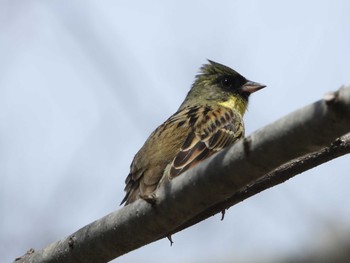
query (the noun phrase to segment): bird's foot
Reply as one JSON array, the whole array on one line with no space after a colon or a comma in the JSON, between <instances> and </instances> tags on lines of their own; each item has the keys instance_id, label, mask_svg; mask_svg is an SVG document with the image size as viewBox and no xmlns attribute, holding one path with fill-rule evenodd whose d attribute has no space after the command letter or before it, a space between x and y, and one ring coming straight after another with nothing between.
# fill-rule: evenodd
<instances>
[{"instance_id":1,"label":"bird's foot","mask_svg":"<svg viewBox=\"0 0 350 263\"><path fill-rule=\"evenodd\" d=\"M172 246L173 242L174 243L172 239L172 237L173 236L169 235L167 237L170 242L170 246Z\"/></svg>"},{"instance_id":2,"label":"bird's foot","mask_svg":"<svg viewBox=\"0 0 350 263\"><path fill-rule=\"evenodd\" d=\"M221 211L221 221L225 220L224 219L226 210L225 209Z\"/></svg>"},{"instance_id":3,"label":"bird's foot","mask_svg":"<svg viewBox=\"0 0 350 263\"><path fill-rule=\"evenodd\" d=\"M145 195L140 195L140 198L144 200L148 203L152 205L153 206L155 206L158 198L157 197L155 193L151 193L153 194Z\"/></svg>"}]
</instances>

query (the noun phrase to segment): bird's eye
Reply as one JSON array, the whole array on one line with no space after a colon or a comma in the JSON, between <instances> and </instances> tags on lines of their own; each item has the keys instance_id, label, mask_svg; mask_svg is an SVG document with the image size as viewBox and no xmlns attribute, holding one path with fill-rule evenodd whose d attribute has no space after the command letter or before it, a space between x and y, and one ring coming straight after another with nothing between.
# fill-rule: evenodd
<instances>
[{"instance_id":1,"label":"bird's eye","mask_svg":"<svg viewBox=\"0 0 350 263\"><path fill-rule=\"evenodd\" d=\"M232 86L233 82L231 78L226 77L222 79L221 82L222 86L225 88L230 88Z\"/></svg>"}]
</instances>

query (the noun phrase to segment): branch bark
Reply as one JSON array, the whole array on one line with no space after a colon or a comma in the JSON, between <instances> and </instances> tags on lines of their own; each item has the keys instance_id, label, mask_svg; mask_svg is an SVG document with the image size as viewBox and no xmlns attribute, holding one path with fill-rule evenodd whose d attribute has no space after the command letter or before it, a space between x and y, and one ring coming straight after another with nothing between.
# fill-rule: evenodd
<instances>
[{"instance_id":1,"label":"branch bark","mask_svg":"<svg viewBox=\"0 0 350 263\"><path fill-rule=\"evenodd\" d=\"M15 261L17 262L106 262L142 246L179 231L235 204L263 190L278 184L303 171L322 163L322 156L331 159L349 152L349 140L334 140L350 131L350 86L327 95L324 99L298 110L259 130L232 146L222 151L176 178L160 187L157 192L157 203L153 206L142 200L137 201L89 224L71 235L36 252L31 251ZM335 149L341 149L338 154L333 154ZM324 151L333 153L326 157Z\"/></svg>"},{"instance_id":2,"label":"branch bark","mask_svg":"<svg viewBox=\"0 0 350 263\"><path fill-rule=\"evenodd\" d=\"M227 199L209 208L192 218L182 225L166 234L162 238L171 236L173 234L193 225L206 219L220 212L224 213L228 209L232 206L262 191L282 183L295 176L310 169L346 154L350 153L350 133L349 133L335 140L331 145L320 150L297 158L287 163L282 165L246 187L240 191L237 192Z\"/></svg>"}]
</instances>

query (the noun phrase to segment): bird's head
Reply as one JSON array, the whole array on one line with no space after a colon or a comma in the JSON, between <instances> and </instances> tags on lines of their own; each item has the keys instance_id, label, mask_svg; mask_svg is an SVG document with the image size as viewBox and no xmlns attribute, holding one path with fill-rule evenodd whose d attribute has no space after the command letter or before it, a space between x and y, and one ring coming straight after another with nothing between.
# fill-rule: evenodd
<instances>
[{"instance_id":1,"label":"bird's head","mask_svg":"<svg viewBox=\"0 0 350 263\"><path fill-rule=\"evenodd\" d=\"M221 105L238 111L243 115L246 110L249 96L253 93L265 87L264 85L248 80L244 77L234 70L228 67L210 60L208 60L209 63L205 64L201 67L200 72L196 77L195 81L180 108L192 105Z\"/></svg>"}]
</instances>

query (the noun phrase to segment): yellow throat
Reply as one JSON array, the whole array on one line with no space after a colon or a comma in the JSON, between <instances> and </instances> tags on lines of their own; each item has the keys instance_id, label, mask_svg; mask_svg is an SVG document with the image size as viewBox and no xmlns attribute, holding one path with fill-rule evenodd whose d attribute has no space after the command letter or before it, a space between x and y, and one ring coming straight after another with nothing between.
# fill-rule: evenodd
<instances>
[{"instance_id":1,"label":"yellow throat","mask_svg":"<svg viewBox=\"0 0 350 263\"><path fill-rule=\"evenodd\" d=\"M228 100L223 102L217 103L220 105L237 111L243 116L247 108L247 101L242 98L241 97L236 95L231 95Z\"/></svg>"}]
</instances>

